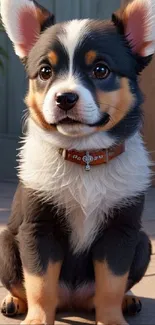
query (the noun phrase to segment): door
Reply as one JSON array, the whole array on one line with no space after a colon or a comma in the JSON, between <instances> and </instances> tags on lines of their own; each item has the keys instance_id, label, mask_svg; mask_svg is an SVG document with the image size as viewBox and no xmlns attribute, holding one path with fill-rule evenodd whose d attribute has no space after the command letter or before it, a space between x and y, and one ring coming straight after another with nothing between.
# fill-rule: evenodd
<instances>
[{"instance_id":1,"label":"door","mask_svg":"<svg viewBox=\"0 0 155 325\"><path fill-rule=\"evenodd\" d=\"M21 118L25 107L23 102L24 94L24 89L26 85L24 74L24 70L18 59L14 54L11 42L8 39L4 32L0 32L0 43L7 52L9 57L8 60L4 60L4 72L0 69L0 181L2 180L11 181L15 179L16 171L16 150L18 146L18 138L21 133Z\"/></svg>"}]
</instances>

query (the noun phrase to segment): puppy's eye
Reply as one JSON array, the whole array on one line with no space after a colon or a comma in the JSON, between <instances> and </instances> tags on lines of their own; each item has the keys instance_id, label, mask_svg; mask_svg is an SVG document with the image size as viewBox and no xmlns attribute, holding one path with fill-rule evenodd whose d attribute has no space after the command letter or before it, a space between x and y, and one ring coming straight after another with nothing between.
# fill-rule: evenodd
<instances>
[{"instance_id":1,"label":"puppy's eye","mask_svg":"<svg viewBox=\"0 0 155 325\"><path fill-rule=\"evenodd\" d=\"M93 71L93 77L97 79L106 79L109 75L111 71L110 70L104 63L97 63Z\"/></svg>"},{"instance_id":2,"label":"puppy's eye","mask_svg":"<svg viewBox=\"0 0 155 325\"><path fill-rule=\"evenodd\" d=\"M42 67L39 72L39 76L41 80L46 81L51 78L52 74L52 70L50 66L48 65L43 67Z\"/></svg>"}]
</instances>

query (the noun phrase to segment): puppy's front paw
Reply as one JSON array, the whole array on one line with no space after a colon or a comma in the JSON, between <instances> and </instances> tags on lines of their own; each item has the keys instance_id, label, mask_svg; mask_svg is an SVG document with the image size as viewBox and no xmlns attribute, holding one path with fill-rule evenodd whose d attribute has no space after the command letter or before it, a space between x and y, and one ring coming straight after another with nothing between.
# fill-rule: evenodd
<instances>
[{"instance_id":1,"label":"puppy's front paw","mask_svg":"<svg viewBox=\"0 0 155 325\"><path fill-rule=\"evenodd\" d=\"M5 316L9 317L13 317L17 315L24 314L27 312L27 303L22 300L9 294L9 295L6 296L1 305L1 311Z\"/></svg>"},{"instance_id":2,"label":"puppy's front paw","mask_svg":"<svg viewBox=\"0 0 155 325\"><path fill-rule=\"evenodd\" d=\"M21 321L21 325L33 325L31 324L36 325L43 325L45 324L41 321L43 320L37 319L30 319L26 318L22 323Z\"/></svg>"},{"instance_id":3,"label":"puppy's front paw","mask_svg":"<svg viewBox=\"0 0 155 325\"><path fill-rule=\"evenodd\" d=\"M141 310L142 308L142 304L139 298L132 295L126 295L124 298L122 306L123 313L130 316L138 314Z\"/></svg>"},{"instance_id":4,"label":"puppy's front paw","mask_svg":"<svg viewBox=\"0 0 155 325\"><path fill-rule=\"evenodd\" d=\"M103 310L96 314L96 325L128 325L128 324L124 318L121 312L113 309L109 310L110 309L106 310L103 309Z\"/></svg>"},{"instance_id":5,"label":"puppy's front paw","mask_svg":"<svg viewBox=\"0 0 155 325\"><path fill-rule=\"evenodd\" d=\"M130 325L124 320L126 319L112 320L111 321L106 319L105 321L101 322L100 321L95 324L98 325Z\"/></svg>"},{"instance_id":6,"label":"puppy's front paw","mask_svg":"<svg viewBox=\"0 0 155 325\"><path fill-rule=\"evenodd\" d=\"M100 325L129 325L125 320L121 321L121 320L118 322L119 321L115 322L116 321L112 322L108 322L107 324L107 321L103 323L104 322L98 322L95 324Z\"/></svg>"},{"instance_id":7,"label":"puppy's front paw","mask_svg":"<svg viewBox=\"0 0 155 325\"><path fill-rule=\"evenodd\" d=\"M47 312L37 306L35 309L33 306L33 309L29 309L26 319L23 321L22 321L21 325L54 325L54 321L55 315L52 313Z\"/></svg>"}]
</instances>

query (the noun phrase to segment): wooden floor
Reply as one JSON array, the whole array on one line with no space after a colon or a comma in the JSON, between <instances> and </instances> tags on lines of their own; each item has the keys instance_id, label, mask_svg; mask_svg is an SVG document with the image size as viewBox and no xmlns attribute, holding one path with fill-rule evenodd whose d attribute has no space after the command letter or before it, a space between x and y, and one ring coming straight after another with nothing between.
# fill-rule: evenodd
<instances>
[{"instance_id":1,"label":"wooden floor","mask_svg":"<svg viewBox=\"0 0 155 325\"><path fill-rule=\"evenodd\" d=\"M143 221L143 225L146 231L150 236L153 246L153 253L150 265L145 276L141 282L133 288L132 292L142 298L143 309L141 313L135 317L129 318L127 319L130 325L155 325L155 188L150 190L146 198L146 204L145 208ZM10 207L13 195L15 188L14 184L0 183L0 229L4 228L10 211ZM77 314L73 313L71 314L67 313L65 314L58 314L56 324L65 325L75 325L94 324L94 314ZM0 314L0 324L19 324L21 321L21 319L12 319L4 317ZM0 287L0 300L5 297L6 291L1 284Z\"/></svg>"}]
</instances>

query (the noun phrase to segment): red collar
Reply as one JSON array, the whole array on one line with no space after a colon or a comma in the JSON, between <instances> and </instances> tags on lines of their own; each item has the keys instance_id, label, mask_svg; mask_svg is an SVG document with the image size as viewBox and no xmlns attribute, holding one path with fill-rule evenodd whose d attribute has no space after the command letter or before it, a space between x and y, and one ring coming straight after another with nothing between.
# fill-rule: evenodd
<instances>
[{"instance_id":1,"label":"red collar","mask_svg":"<svg viewBox=\"0 0 155 325\"><path fill-rule=\"evenodd\" d=\"M125 151L125 144L120 144L120 145L106 149L104 149L93 151L89 150L85 151L69 150L63 149L59 149L59 153L64 159L65 160L78 164L83 165L85 166L85 170L88 171L90 170L91 166L96 166L102 164L108 163L108 162L121 154Z\"/></svg>"}]
</instances>

